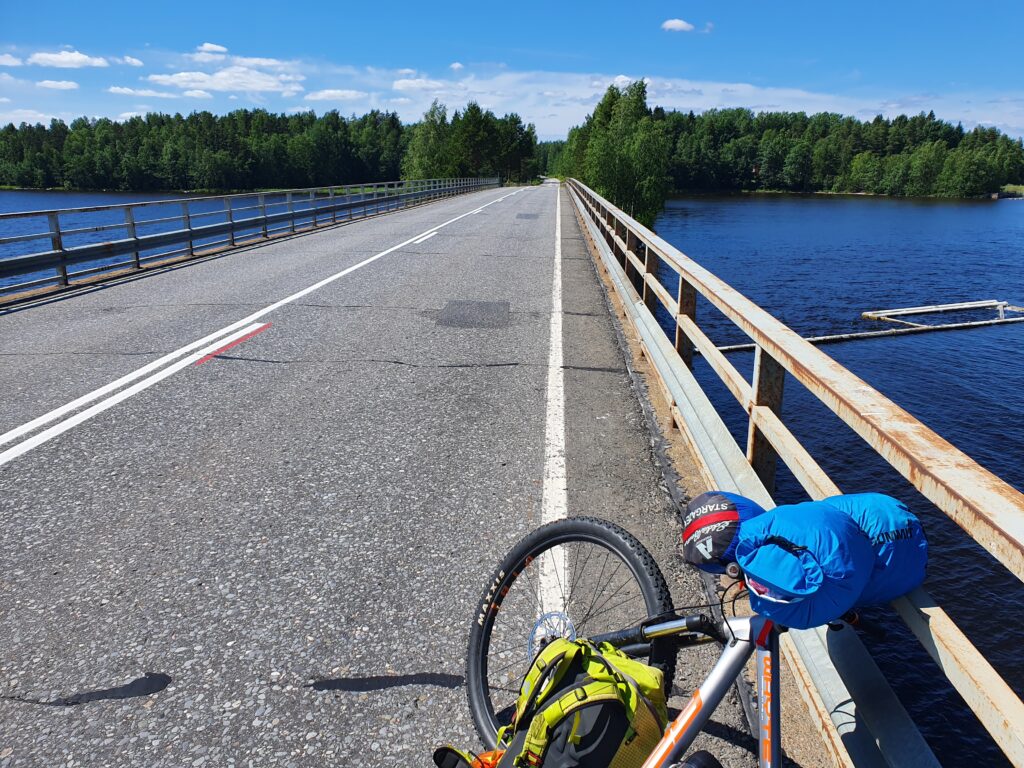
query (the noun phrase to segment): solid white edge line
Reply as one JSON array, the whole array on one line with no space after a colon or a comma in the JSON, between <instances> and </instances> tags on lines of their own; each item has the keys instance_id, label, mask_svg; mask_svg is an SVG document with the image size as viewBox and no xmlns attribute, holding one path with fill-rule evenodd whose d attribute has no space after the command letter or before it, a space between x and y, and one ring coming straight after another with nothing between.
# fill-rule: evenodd
<instances>
[{"instance_id":1,"label":"solid white edge line","mask_svg":"<svg viewBox=\"0 0 1024 768\"><path fill-rule=\"evenodd\" d=\"M552 305L550 323L545 428L545 463L542 494L541 523L546 524L566 517L568 509L565 440L563 328L562 295L561 201L560 186L556 186L556 206L555 247L552 286ZM545 612L565 612L562 586L565 582L567 574L564 559L564 552L559 548L549 549L551 562L547 569L542 559L540 574L541 605Z\"/></svg>"},{"instance_id":2,"label":"solid white edge line","mask_svg":"<svg viewBox=\"0 0 1024 768\"><path fill-rule=\"evenodd\" d=\"M152 375L72 416L20 443L0 454L0 466L1 466L82 423L85 421L144 390L233 341L261 328L266 324L253 323L183 358Z\"/></svg>"},{"instance_id":3,"label":"solid white edge line","mask_svg":"<svg viewBox=\"0 0 1024 768\"><path fill-rule=\"evenodd\" d=\"M41 427L150 373L175 359L259 319L265 315L314 291L413 242L426 233L422 232L403 242L318 282L202 338L163 356L152 362L70 402L0 435L0 446ZM470 215L473 211L464 213L426 231L437 230ZM478 211L505 199L507 195L478 207Z\"/></svg>"}]
</instances>

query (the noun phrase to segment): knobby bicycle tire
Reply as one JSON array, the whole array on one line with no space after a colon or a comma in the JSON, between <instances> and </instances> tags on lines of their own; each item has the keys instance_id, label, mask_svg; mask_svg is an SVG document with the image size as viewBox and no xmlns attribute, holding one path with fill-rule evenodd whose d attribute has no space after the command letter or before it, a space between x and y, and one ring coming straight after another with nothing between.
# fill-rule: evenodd
<instances>
[{"instance_id":1,"label":"knobby bicycle tire","mask_svg":"<svg viewBox=\"0 0 1024 768\"><path fill-rule=\"evenodd\" d=\"M663 575L653 557L635 537L615 524L594 517L574 517L553 522L534 530L516 544L497 567L489 580L474 614L470 632L467 662L467 691L471 713L478 732L487 748L495 747L499 720L494 710L488 673L488 658L495 621L502 616L502 607L515 584L529 582L530 566L558 547L583 544L606 550L606 558L617 557L616 574L623 564L635 580L643 601L646 616L638 616L638 620L673 611L671 595ZM671 689L676 663L677 646L670 637L651 641L647 662L662 669L665 675L666 696ZM590 563L589 554L585 564L575 563L574 568L582 579ZM521 652L522 672L526 671L531 659ZM567 606L577 583L573 580L566 601ZM604 582L607 562L596 580ZM531 582L520 589L519 594L533 587ZM566 568L565 582L569 582L570 574ZM596 563L587 577L592 578ZM604 583L593 586L604 589ZM524 648L528 638L522 637Z\"/></svg>"}]
</instances>

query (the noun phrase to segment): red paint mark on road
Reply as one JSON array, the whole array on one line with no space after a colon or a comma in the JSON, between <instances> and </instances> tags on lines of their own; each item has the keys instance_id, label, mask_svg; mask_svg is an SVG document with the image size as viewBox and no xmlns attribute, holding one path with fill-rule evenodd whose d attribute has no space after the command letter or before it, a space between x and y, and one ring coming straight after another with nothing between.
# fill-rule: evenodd
<instances>
[{"instance_id":1,"label":"red paint mark on road","mask_svg":"<svg viewBox=\"0 0 1024 768\"><path fill-rule=\"evenodd\" d=\"M200 365L214 358L228 350L250 339L268 329L272 324L268 323L240 337L210 353L197 361L194 365Z\"/></svg>"}]
</instances>

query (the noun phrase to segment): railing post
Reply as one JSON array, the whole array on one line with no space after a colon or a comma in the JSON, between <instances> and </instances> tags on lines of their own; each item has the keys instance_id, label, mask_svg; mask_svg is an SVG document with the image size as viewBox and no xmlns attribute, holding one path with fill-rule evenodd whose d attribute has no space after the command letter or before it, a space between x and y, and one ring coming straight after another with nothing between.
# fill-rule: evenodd
<instances>
[{"instance_id":1,"label":"railing post","mask_svg":"<svg viewBox=\"0 0 1024 768\"><path fill-rule=\"evenodd\" d=\"M313 213L312 223L314 230L317 226L318 221L317 214L317 205L316 201L315 190L311 190L309 194L309 203Z\"/></svg>"},{"instance_id":2,"label":"railing post","mask_svg":"<svg viewBox=\"0 0 1024 768\"><path fill-rule=\"evenodd\" d=\"M770 494L774 494L777 457L775 449L755 424L753 413L755 407L762 406L768 408L780 417L785 377L785 369L759 345L755 349L754 369L752 384L752 401L748 407L749 418L747 448L747 460Z\"/></svg>"},{"instance_id":3,"label":"railing post","mask_svg":"<svg viewBox=\"0 0 1024 768\"><path fill-rule=\"evenodd\" d=\"M261 193L258 196L258 204L262 222L261 227L262 235L265 239L269 237L268 228L266 202L265 195Z\"/></svg>"},{"instance_id":4,"label":"railing post","mask_svg":"<svg viewBox=\"0 0 1024 768\"><path fill-rule=\"evenodd\" d=\"M51 213L47 214L52 250L61 253L61 261L58 266L60 286L68 286L68 277L66 259L62 242L62 238L59 220L59 214L55 213Z\"/></svg>"},{"instance_id":5,"label":"railing post","mask_svg":"<svg viewBox=\"0 0 1024 768\"><path fill-rule=\"evenodd\" d=\"M182 218L184 228L188 233L188 256L194 256L194 244L192 234L191 218L187 202L181 202Z\"/></svg>"},{"instance_id":6,"label":"railing post","mask_svg":"<svg viewBox=\"0 0 1024 768\"><path fill-rule=\"evenodd\" d=\"M335 187L329 187L328 191L329 203L331 210L331 218L332 224L337 222L337 212L335 206Z\"/></svg>"},{"instance_id":7,"label":"railing post","mask_svg":"<svg viewBox=\"0 0 1024 768\"><path fill-rule=\"evenodd\" d=\"M635 257L640 258L639 249L643 248L643 257L644 271L641 277L643 281L642 288L642 295L644 303L653 315L659 302L657 295L651 287L648 281L648 275L657 280L658 266L658 258L655 252L645 244L641 242L631 229L626 228L625 235L627 250L633 253Z\"/></svg>"},{"instance_id":8,"label":"railing post","mask_svg":"<svg viewBox=\"0 0 1024 768\"><path fill-rule=\"evenodd\" d=\"M126 206L124 210L126 231L129 238L136 241L133 253L134 267L141 270L140 254L138 249L136 227L133 210L130 206Z\"/></svg>"},{"instance_id":9,"label":"railing post","mask_svg":"<svg viewBox=\"0 0 1024 768\"><path fill-rule=\"evenodd\" d=\"M290 224L290 232L294 233L296 231L294 207L293 199L293 195L290 191L286 193L287 210L289 214Z\"/></svg>"},{"instance_id":10,"label":"railing post","mask_svg":"<svg viewBox=\"0 0 1024 768\"><path fill-rule=\"evenodd\" d=\"M230 197L224 197L224 205L227 219L229 226L229 244L234 247L235 244L235 237L233 213L231 199Z\"/></svg>"},{"instance_id":11,"label":"railing post","mask_svg":"<svg viewBox=\"0 0 1024 768\"><path fill-rule=\"evenodd\" d=\"M677 294L678 312L676 323L675 349L689 369L693 370L693 356L694 344L682 329L678 318L685 316L695 321L696 303L696 289L680 274Z\"/></svg>"}]
</instances>

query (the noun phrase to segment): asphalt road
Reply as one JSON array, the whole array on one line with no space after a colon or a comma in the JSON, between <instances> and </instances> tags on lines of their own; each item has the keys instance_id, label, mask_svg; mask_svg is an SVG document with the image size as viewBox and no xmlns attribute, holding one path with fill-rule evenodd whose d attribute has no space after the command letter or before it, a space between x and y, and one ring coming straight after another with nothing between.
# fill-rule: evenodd
<instances>
[{"instance_id":1,"label":"asphalt road","mask_svg":"<svg viewBox=\"0 0 1024 768\"><path fill-rule=\"evenodd\" d=\"M469 622L487 576L501 554L541 519L558 188L546 186L487 191L258 247L0 314L0 766L101 766L426 765L436 744L477 745L464 699L464 653ZM648 544L673 578L677 604L698 600L696 585L675 563L677 529L597 277L563 193L561 251L568 514L597 514L624 524ZM4 434L185 347L190 350L6 442ZM741 716L734 701L717 715L708 741L745 743ZM729 746L721 759L732 766L751 764L746 750ZM684 690L697 681L698 664L683 663L677 685ZM196 358L233 340L240 343L198 364ZM332 281L263 313L264 309L332 277ZM233 331L204 345L194 343L229 326Z\"/></svg>"}]
</instances>

